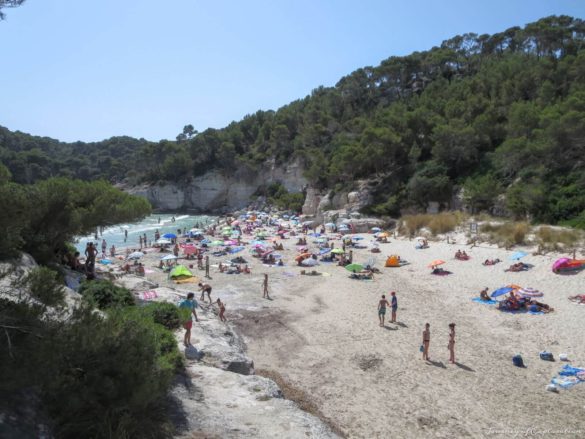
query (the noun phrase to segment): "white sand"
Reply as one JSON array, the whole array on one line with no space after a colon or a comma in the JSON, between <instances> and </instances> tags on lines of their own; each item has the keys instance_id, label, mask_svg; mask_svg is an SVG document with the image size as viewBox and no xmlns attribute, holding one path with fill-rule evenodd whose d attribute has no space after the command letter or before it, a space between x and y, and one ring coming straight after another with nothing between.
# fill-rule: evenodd
<instances>
[{"instance_id":1,"label":"white sand","mask_svg":"<svg viewBox=\"0 0 585 439\"><path fill-rule=\"evenodd\" d=\"M317 406L324 417L337 426L349 437L451 438L460 437L510 437L527 431L570 430L560 437L585 437L585 382L555 394L544 389L564 363L540 361L538 353L543 350L568 353L572 366L585 366L584 307L572 304L566 297L585 292L585 272L570 277L551 273L551 264L559 255L525 257L522 261L536 265L530 272L505 273L512 252L494 248L458 246L432 242L429 249L415 250L413 241L397 240L381 245L382 254L373 255L366 250L354 250L354 262L361 262L374 255L383 273L371 281L350 280L346 270L335 265L321 265L314 268L331 276L299 276L301 268L291 265L295 250L292 239L284 240L287 268L267 268L254 259L252 275L225 275L212 268L213 299L220 297L227 302L226 316L240 326L257 369L276 371L291 385L306 393ZM545 295L540 301L550 304L556 311L547 315L507 314L471 301L484 286L492 290L510 283L541 289ZM383 328L378 326L377 305L380 295L397 291L399 325L388 324ZM423 361L419 349L424 322L431 323L430 363ZM456 349L457 365L448 364L448 326L451 321L457 324ZM439 258L448 262L443 266L454 273L449 276L432 276L427 266L430 261ZM386 255L398 253L412 264L401 268L382 268ZM262 275L270 273L271 301L261 299ZM513 367L511 359L516 352L523 355L527 369ZM464 249L472 258L469 262L452 259L456 249ZM487 258L500 258L504 262L488 268L480 265ZM158 274L147 276L161 281L165 277ZM252 262L249 252L238 253ZM183 289L196 289L196 285L182 285ZM220 259L212 258L213 265Z\"/></svg>"}]
</instances>

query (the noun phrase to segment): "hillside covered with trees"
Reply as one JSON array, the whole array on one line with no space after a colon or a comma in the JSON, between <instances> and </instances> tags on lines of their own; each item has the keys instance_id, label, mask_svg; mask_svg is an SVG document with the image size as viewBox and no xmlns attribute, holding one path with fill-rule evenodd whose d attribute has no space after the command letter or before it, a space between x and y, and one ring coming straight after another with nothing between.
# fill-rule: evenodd
<instances>
[{"instance_id":1,"label":"hillside covered with trees","mask_svg":"<svg viewBox=\"0 0 585 439\"><path fill-rule=\"evenodd\" d=\"M0 161L10 170L16 182L31 183L57 174L84 179L126 180L132 183L165 181L184 182L213 168L227 171L242 166L254 168L270 158L283 163L297 158L305 165L307 179L317 188L346 189L357 179L371 180L375 202L366 209L371 213L397 215L405 208L424 208L430 200L449 204L455 189L463 187L465 201L476 210L489 209L499 195L505 194L507 209L519 216L529 215L537 221L585 226L585 21L567 16L551 16L525 26L511 28L493 35L466 34L454 37L429 50L383 60L379 66L362 68L341 79L334 87L319 87L310 94L275 111L259 111L220 130L208 129L198 134L190 125L175 140L155 142L119 137L95 143L67 143L0 129Z\"/></svg>"}]
</instances>

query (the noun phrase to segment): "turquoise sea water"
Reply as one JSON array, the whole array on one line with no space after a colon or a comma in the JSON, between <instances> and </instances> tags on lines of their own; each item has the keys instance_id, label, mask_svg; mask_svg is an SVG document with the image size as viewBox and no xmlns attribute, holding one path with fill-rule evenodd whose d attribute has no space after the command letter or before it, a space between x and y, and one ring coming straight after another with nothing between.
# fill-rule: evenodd
<instances>
[{"instance_id":1,"label":"turquoise sea water","mask_svg":"<svg viewBox=\"0 0 585 439\"><path fill-rule=\"evenodd\" d=\"M108 252L112 244L119 248L124 247L139 248L139 237L146 233L148 241L154 241L154 233L158 229L161 236L167 233L173 233L178 236L177 230L185 228L188 230L198 225L203 227L216 221L217 217L204 215L191 215L167 213L151 215L136 223L121 224L105 228L102 235L98 235L98 239L93 235L81 237L75 245L78 250L83 254L85 247L88 242L92 242L97 243L97 247L101 252L101 243L102 239L106 240ZM124 230L128 230L128 236L126 242ZM174 215L175 222L171 221Z\"/></svg>"}]
</instances>

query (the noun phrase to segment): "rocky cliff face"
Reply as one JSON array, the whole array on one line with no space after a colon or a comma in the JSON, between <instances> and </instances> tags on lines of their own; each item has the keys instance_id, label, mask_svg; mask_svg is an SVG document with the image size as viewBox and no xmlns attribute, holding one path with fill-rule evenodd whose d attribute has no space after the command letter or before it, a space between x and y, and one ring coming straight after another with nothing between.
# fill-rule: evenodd
<instances>
[{"instance_id":1,"label":"rocky cliff face","mask_svg":"<svg viewBox=\"0 0 585 439\"><path fill-rule=\"evenodd\" d=\"M172 184L145 185L136 187L124 188L129 193L147 198L156 209L167 210L174 210L187 209L202 212L218 212L234 210L245 208L249 204L254 193L262 186L277 182L282 184L289 192L301 192L307 184L307 180L303 176L303 168L297 161L284 166L278 166L273 162L269 162L257 171L238 169L231 174L222 173L215 171L211 171L194 179L191 183L182 185Z\"/></svg>"}]
</instances>

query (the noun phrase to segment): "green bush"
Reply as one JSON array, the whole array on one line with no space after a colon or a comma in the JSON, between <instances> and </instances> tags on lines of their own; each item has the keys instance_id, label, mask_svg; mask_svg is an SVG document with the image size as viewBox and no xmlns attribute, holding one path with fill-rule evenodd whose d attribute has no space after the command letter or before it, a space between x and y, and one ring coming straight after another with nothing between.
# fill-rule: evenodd
<instances>
[{"instance_id":1,"label":"green bush","mask_svg":"<svg viewBox=\"0 0 585 439\"><path fill-rule=\"evenodd\" d=\"M111 282L106 280L93 280L91 281L84 281L81 286L79 291L83 296L85 300L103 310L114 307L131 306L135 304L134 298L129 290L115 285Z\"/></svg>"},{"instance_id":2,"label":"green bush","mask_svg":"<svg viewBox=\"0 0 585 439\"><path fill-rule=\"evenodd\" d=\"M161 302L154 303L151 303L141 308L142 312L153 317L154 322L159 324L170 330L178 329L181 325L182 320L180 315L179 308L175 305L171 303Z\"/></svg>"},{"instance_id":3,"label":"green bush","mask_svg":"<svg viewBox=\"0 0 585 439\"><path fill-rule=\"evenodd\" d=\"M125 438L134 437L163 438L172 436L170 425L166 420L165 397L181 358L172 333L132 307L123 309L112 309L105 319L88 310L81 311L70 325L63 328L58 338L53 340L56 344L51 366L44 379L42 399L54 424L56 436L64 438L92 437L99 438Z\"/></svg>"}]
</instances>

